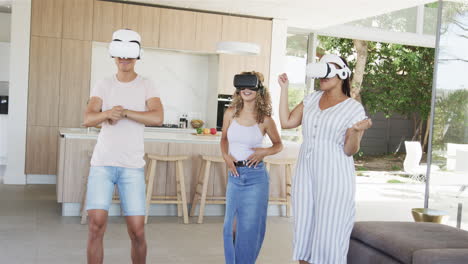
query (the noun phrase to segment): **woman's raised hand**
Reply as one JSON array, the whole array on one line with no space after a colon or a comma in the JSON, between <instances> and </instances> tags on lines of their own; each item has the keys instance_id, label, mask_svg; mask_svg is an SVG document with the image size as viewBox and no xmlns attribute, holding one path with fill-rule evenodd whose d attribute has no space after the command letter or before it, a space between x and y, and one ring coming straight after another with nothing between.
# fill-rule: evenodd
<instances>
[{"instance_id":1,"label":"woman's raised hand","mask_svg":"<svg viewBox=\"0 0 468 264\"><path fill-rule=\"evenodd\" d=\"M278 82L281 88L284 89L288 88L289 84L289 82L288 77L286 73L282 73L284 74L279 75L278 80Z\"/></svg>"},{"instance_id":2,"label":"woman's raised hand","mask_svg":"<svg viewBox=\"0 0 468 264\"><path fill-rule=\"evenodd\" d=\"M354 124L352 128L356 131L364 131L368 129L372 126L372 120L370 119L367 119L363 120Z\"/></svg>"}]
</instances>

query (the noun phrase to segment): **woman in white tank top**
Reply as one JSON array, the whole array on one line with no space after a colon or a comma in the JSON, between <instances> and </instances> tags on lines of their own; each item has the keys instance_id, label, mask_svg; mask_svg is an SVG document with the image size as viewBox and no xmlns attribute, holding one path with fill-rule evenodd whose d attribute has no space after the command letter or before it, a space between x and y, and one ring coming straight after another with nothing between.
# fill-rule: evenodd
<instances>
[{"instance_id":1,"label":"woman in white tank top","mask_svg":"<svg viewBox=\"0 0 468 264\"><path fill-rule=\"evenodd\" d=\"M221 144L221 150L229 172L226 196L226 209L223 235L224 239L225 259L227 264L254 264L259 254L265 233L269 193L269 177L262 161L265 156L276 154L282 150L282 143L275 123L271 116L271 97L262 83L264 79L262 74L257 72L245 72L241 74L255 75L257 86L249 88L239 87L234 95L233 104L224 114ZM264 134L268 135L273 144L271 147L263 147Z\"/></svg>"}]
</instances>

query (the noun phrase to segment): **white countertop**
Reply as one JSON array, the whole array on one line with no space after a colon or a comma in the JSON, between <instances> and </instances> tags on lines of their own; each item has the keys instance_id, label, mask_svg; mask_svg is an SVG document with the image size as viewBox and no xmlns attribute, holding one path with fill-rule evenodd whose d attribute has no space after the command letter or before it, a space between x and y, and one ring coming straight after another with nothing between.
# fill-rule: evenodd
<instances>
[{"instance_id":1,"label":"white countertop","mask_svg":"<svg viewBox=\"0 0 468 264\"><path fill-rule=\"evenodd\" d=\"M146 141L164 142L185 143L217 144L219 144L221 137L221 131L216 135L192 135L195 133L195 129L162 128L145 128L144 137ZM88 129L84 128L60 128L60 135L66 138L91 139L97 139L100 130L93 128ZM283 140L283 144L286 146L290 145L299 146L301 143L288 141ZM265 146L271 145L270 141L265 136Z\"/></svg>"},{"instance_id":2,"label":"white countertop","mask_svg":"<svg viewBox=\"0 0 468 264\"><path fill-rule=\"evenodd\" d=\"M219 144L221 136L220 132L218 132L218 135L195 135L191 134L196 132L194 129L161 128L145 128L144 137L146 141L168 142L183 143L198 143ZM96 139L98 138L99 130L92 128L93 129L79 128L61 128L60 131L60 135L66 138Z\"/></svg>"}]
</instances>

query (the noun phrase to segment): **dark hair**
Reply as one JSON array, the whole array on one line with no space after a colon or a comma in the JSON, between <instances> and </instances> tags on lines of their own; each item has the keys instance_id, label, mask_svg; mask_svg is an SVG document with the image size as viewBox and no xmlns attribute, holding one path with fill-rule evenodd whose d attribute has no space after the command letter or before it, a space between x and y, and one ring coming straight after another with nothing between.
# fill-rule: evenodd
<instances>
[{"instance_id":1,"label":"dark hair","mask_svg":"<svg viewBox=\"0 0 468 264\"><path fill-rule=\"evenodd\" d=\"M342 87L342 91L346 96L351 97L350 77L349 77L344 80L343 79ZM347 61L342 57L340 55L340 57L349 69L349 67Z\"/></svg>"}]
</instances>

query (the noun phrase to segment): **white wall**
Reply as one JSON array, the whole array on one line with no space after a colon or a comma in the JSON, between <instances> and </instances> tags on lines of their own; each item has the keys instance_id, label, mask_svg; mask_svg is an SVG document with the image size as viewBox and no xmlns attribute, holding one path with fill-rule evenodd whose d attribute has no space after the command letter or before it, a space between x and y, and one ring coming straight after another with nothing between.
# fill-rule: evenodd
<instances>
[{"instance_id":1,"label":"white wall","mask_svg":"<svg viewBox=\"0 0 468 264\"><path fill-rule=\"evenodd\" d=\"M10 42L11 22L11 14L7 13L1 13L0 11L0 42Z\"/></svg>"},{"instance_id":2,"label":"white wall","mask_svg":"<svg viewBox=\"0 0 468 264\"><path fill-rule=\"evenodd\" d=\"M10 69L9 71L10 66L9 62L10 54L10 43L8 42L0 42L0 82L4 82L9 81L9 75Z\"/></svg>"},{"instance_id":3,"label":"white wall","mask_svg":"<svg viewBox=\"0 0 468 264\"><path fill-rule=\"evenodd\" d=\"M279 114L278 112L279 108L279 101L281 89L278 83L278 75L285 72L286 57L285 55L286 51L287 31L287 25L286 20L278 19L273 19L272 32L272 36L270 72L269 85L272 100L273 114L273 118L280 131Z\"/></svg>"},{"instance_id":4,"label":"white wall","mask_svg":"<svg viewBox=\"0 0 468 264\"><path fill-rule=\"evenodd\" d=\"M183 113L189 114L189 118L199 118L207 122L207 126L212 127L216 127L217 87L217 66L218 60L216 55L202 55L145 48L142 58L136 65L136 72L147 78L151 79L160 90L165 113L165 123L178 123L179 116ZM116 67L114 61L109 55L107 49L108 43L93 42L91 74L91 88L97 80L110 76L116 73Z\"/></svg>"},{"instance_id":5,"label":"white wall","mask_svg":"<svg viewBox=\"0 0 468 264\"><path fill-rule=\"evenodd\" d=\"M7 159L7 148L8 150L7 141L7 129L8 115L0 114L0 165L6 165Z\"/></svg>"},{"instance_id":6,"label":"white wall","mask_svg":"<svg viewBox=\"0 0 468 264\"><path fill-rule=\"evenodd\" d=\"M15 59L10 60L10 73L9 104L8 127L8 149L7 166L4 178L4 184L26 184L25 169L26 139L27 105L28 93L29 57L30 35L31 7L31 0L18 0L12 2L11 27L11 40L10 57Z\"/></svg>"}]
</instances>

